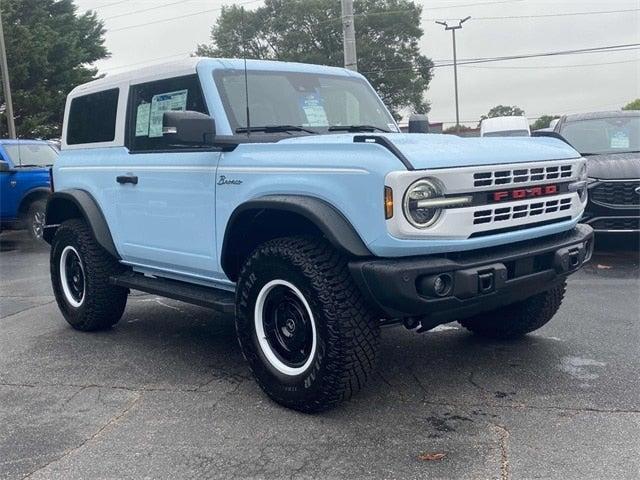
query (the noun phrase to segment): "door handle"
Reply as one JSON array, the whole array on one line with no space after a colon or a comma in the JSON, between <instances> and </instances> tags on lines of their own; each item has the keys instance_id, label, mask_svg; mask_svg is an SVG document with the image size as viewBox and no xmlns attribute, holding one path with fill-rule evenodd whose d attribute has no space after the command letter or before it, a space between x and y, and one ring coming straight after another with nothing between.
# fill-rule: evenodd
<instances>
[{"instance_id":1,"label":"door handle","mask_svg":"<svg viewBox=\"0 0 640 480\"><path fill-rule=\"evenodd\" d=\"M138 177L133 175L123 175L121 176L117 176L116 179L117 183L122 184L131 183L129 184L137 185L138 183Z\"/></svg>"}]
</instances>

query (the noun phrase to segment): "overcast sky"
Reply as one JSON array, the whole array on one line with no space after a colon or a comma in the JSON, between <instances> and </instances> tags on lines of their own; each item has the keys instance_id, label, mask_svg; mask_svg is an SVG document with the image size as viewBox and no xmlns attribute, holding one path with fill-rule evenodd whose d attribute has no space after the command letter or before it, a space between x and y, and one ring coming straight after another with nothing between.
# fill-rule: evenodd
<instances>
[{"instance_id":1,"label":"overcast sky","mask_svg":"<svg viewBox=\"0 0 640 480\"><path fill-rule=\"evenodd\" d=\"M422 25L425 33L421 42L422 53L437 61L452 59L451 34L432 20L472 17L457 34L458 59L514 55L597 47L640 42L640 0L415 0L423 6ZM595 53L516 60L459 67L460 121L474 122L496 104L519 105L531 119L544 114L560 114L619 108L631 100L640 97L640 49L619 52ZM106 43L112 57L97 64L102 72L115 72L188 56L199 43L208 43L210 30L222 5L243 4L250 9L261 6L260 0L75 0L80 10L94 9L107 26ZM431 122L454 122L453 68L437 68L427 96L432 105ZM612 10L636 10L632 12L567 16L551 15L580 12L600 12ZM518 17L546 15L546 17L489 19L484 17ZM137 13L153 7L161 7Z\"/></svg>"}]
</instances>

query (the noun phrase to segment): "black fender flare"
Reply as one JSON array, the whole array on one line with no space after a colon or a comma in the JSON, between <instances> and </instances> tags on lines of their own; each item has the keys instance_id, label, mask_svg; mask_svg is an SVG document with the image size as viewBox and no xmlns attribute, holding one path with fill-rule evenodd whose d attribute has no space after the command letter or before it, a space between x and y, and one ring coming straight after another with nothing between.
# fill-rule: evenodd
<instances>
[{"instance_id":1,"label":"black fender flare","mask_svg":"<svg viewBox=\"0 0 640 480\"><path fill-rule=\"evenodd\" d=\"M93 197L87 191L76 189L72 189L52 193L47 202L46 215L46 224L43 235L44 240L50 244L58 226L64 221L70 218L76 218L80 217L85 220L91 229L95 239L100 246L117 259L121 258L116 249L109 227L101 209Z\"/></svg>"},{"instance_id":2,"label":"black fender flare","mask_svg":"<svg viewBox=\"0 0 640 480\"><path fill-rule=\"evenodd\" d=\"M230 216L226 226L221 252L221 266L226 273L230 267L229 253L233 248L230 241L236 222L243 213L250 210L274 210L293 213L304 217L316 226L332 245L351 256L358 257L369 257L373 255L355 229L342 213L331 204L319 198L302 195L268 195L253 199L239 205Z\"/></svg>"}]
</instances>

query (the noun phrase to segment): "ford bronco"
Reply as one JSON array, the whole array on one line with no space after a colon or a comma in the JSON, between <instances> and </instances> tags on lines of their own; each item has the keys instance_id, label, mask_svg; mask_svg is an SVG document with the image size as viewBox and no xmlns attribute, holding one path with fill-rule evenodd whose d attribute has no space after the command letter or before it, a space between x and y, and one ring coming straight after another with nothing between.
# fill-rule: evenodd
<instances>
[{"instance_id":1,"label":"ford bronco","mask_svg":"<svg viewBox=\"0 0 640 480\"><path fill-rule=\"evenodd\" d=\"M455 320L476 334L497 338L517 337L544 326L561 305L567 277L589 259L592 249L592 228L578 223L586 202L586 163L572 147L554 138L462 138L446 135L400 133L392 115L363 76L340 68L277 62L195 58L106 77L76 88L68 95L63 128L62 153L52 172L54 192L48 203L44 238L51 244L51 279L57 302L66 320L76 329L86 331L109 328L122 317L130 288L205 306L233 315L240 347L259 385L272 399L288 407L308 412L330 408L360 390L373 370L381 325L398 323L421 332Z\"/></svg>"}]
</instances>

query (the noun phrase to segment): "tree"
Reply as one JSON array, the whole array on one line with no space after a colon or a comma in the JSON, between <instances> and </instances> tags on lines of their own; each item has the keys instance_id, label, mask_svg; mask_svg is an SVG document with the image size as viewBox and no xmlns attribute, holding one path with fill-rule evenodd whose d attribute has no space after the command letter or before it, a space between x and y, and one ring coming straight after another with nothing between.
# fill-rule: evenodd
<instances>
[{"instance_id":1,"label":"tree","mask_svg":"<svg viewBox=\"0 0 640 480\"><path fill-rule=\"evenodd\" d=\"M108 55L103 38L104 28L94 12L79 14L73 0L2 0L1 6L17 134L21 137L53 138L60 136L66 94L76 85L96 79L97 70L88 65ZM3 114L0 124L0 137L5 136L7 131L6 120ZM0 97L0 106L5 104L4 93Z\"/></svg>"},{"instance_id":2,"label":"tree","mask_svg":"<svg viewBox=\"0 0 640 480\"><path fill-rule=\"evenodd\" d=\"M556 115L542 115L530 126L531 130L536 130L549 127L551 121L560 117Z\"/></svg>"},{"instance_id":3,"label":"tree","mask_svg":"<svg viewBox=\"0 0 640 480\"><path fill-rule=\"evenodd\" d=\"M458 129L455 125L447 128L442 132L445 134L457 134L459 133L464 135L465 133L478 131L477 130L477 129L464 125L461 124Z\"/></svg>"},{"instance_id":4,"label":"tree","mask_svg":"<svg viewBox=\"0 0 640 480\"><path fill-rule=\"evenodd\" d=\"M504 116L524 116L525 114L524 110L516 106L497 105L489 110L488 114L481 116L480 121L489 118Z\"/></svg>"},{"instance_id":5,"label":"tree","mask_svg":"<svg viewBox=\"0 0 640 480\"><path fill-rule=\"evenodd\" d=\"M626 105L622 107L622 110L640 110L640 98L639 98L632 101Z\"/></svg>"},{"instance_id":6,"label":"tree","mask_svg":"<svg viewBox=\"0 0 640 480\"><path fill-rule=\"evenodd\" d=\"M252 11L236 6L223 7L221 14L211 31L211 45L198 45L197 55L220 57L242 57L244 43L247 58L291 61L338 66L343 66L343 47L340 2L336 0L265 0L264 6ZM431 60L420 54L418 43L423 34L420 24L422 7L410 0L355 0L354 7L356 14L356 36L359 71L368 78L385 103L397 116L400 109L409 109L417 113L428 113L429 105L424 97L433 73L433 64Z\"/></svg>"}]
</instances>

